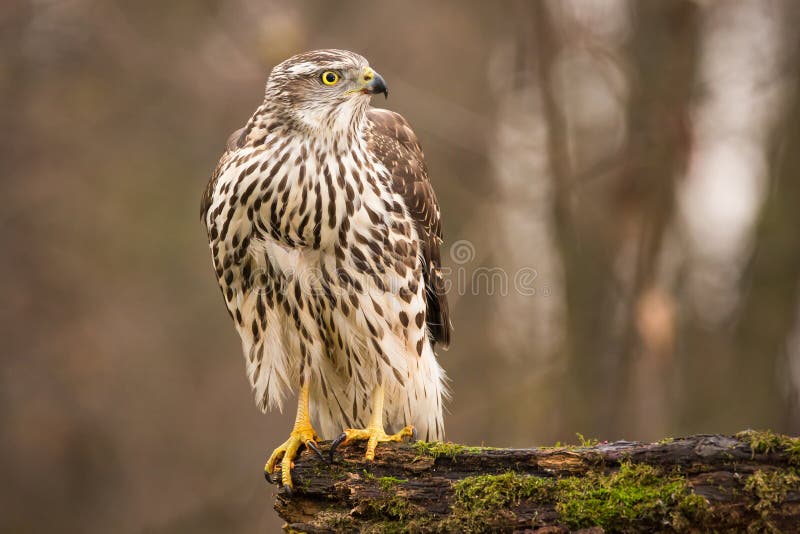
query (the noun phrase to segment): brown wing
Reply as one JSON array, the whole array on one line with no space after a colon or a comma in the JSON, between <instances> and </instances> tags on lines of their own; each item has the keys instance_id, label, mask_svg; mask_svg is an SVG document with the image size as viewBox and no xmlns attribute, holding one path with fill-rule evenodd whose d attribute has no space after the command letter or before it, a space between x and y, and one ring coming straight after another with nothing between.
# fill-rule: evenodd
<instances>
[{"instance_id":1,"label":"brown wing","mask_svg":"<svg viewBox=\"0 0 800 534\"><path fill-rule=\"evenodd\" d=\"M440 342L445 348L449 345L451 328L445 286L441 271L440 246L442 242L440 211L432 186L428 178L422 150L414 133L405 119L397 113L383 109L370 109L367 114L369 124L368 135L369 148L391 172L394 191L403 197L407 209L414 221L421 241L421 251L425 264L423 270L427 294L427 324L434 342Z\"/></svg>"}]
</instances>

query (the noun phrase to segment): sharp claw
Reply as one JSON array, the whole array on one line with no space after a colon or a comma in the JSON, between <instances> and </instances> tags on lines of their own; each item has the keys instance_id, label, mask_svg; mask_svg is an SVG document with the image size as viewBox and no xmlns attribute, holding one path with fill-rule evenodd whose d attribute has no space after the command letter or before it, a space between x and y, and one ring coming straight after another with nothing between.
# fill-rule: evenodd
<instances>
[{"instance_id":1,"label":"sharp claw","mask_svg":"<svg viewBox=\"0 0 800 534\"><path fill-rule=\"evenodd\" d=\"M326 462L326 459L319 448L316 444L316 443L312 441L309 441L305 443L306 447L309 448L316 453L316 454L320 459L321 461Z\"/></svg>"},{"instance_id":2,"label":"sharp claw","mask_svg":"<svg viewBox=\"0 0 800 534\"><path fill-rule=\"evenodd\" d=\"M264 471L264 475L267 482L271 484L272 482L271 476L265 469Z\"/></svg>"},{"instance_id":3,"label":"sharp claw","mask_svg":"<svg viewBox=\"0 0 800 534\"><path fill-rule=\"evenodd\" d=\"M334 458L334 454L339 445L346 440L347 434L343 432L343 433L338 436L331 444L329 452L329 463L333 463Z\"/></svg>"},{"instance_id":4,"label":"sharp claw","mask_svg":"<svg viewBox=\"0 0 800 534\"><path fill-rule=\"evenodd\" d=\"M284 494L288 496L290 496L293 494L293 490L291 486L287 484L284 484L283 486Z\"/></svg>"},{"instance_id":5,"label":"sharp claw","mask_svg":"<svg viewBox=\"0 0 800 534\"><path fill-rule=\"evenodd\" d=\"M415 443L418 439L418 435L416 427L412 427L411 442L411 443Z\"/></svg>"}]
</instances>

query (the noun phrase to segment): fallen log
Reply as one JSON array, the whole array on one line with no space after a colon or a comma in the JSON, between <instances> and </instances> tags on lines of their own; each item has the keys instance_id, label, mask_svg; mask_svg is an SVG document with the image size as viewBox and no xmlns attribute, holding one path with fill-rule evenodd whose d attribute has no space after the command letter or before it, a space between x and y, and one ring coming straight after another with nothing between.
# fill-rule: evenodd
<instances>
[{"instance_id":1,"label":"fallen log","mask_svg":"<svg viewBox=\"0 0 800 534\"><path fill-rule=\"evenodd\" d=\"M338 449L333 465L324 462L307 450L297 460L293 472L294 492L279 491L274 508L286 522L285 530L293 532L555 532L664 532L747 531L800 532L800 439L765 432L745 431L734 436L700 435L651 443L621 442L521 449L500 449L444 443L380 444L375 462L363 462L363 443Z\"/></svg>"}]
</instances>

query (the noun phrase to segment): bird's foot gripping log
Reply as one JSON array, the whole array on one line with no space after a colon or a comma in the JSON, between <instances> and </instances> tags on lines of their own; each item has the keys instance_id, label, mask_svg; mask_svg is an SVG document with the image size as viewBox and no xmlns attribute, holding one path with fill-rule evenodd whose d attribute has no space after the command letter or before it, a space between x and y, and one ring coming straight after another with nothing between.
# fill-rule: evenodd
<instances>
[{"instance_id":1,"label":"bird's foot gripping log","mask_svg":"<svg viewBox=\"0 0 800 534\"><path fill-rule=\"evenodd\" d=\"M309 416L309 392L308 381L301 388L299 397L297 414L294 426L289 438L273 451L265 466L265 475L268 481L280 461L281 475L281 482L284 488L290 492L293 486L291 472L294 460L299 450L304 447L314 451L324 462L324 458L316 442L320 439L311 424Z\"/></svg>"},{"instance_id":2,"label":"bird's foot gripping log","mask_svg":"<svg viewBox=\"0 0 800 534\"><path fill-rule=\"evenodd\" d=\"M744 432L734 436L704 435L664 440L653 444L622 442L586 446L521 449L497 449L442 443L389 443L382 446L375 461L364 462L363 447L340 447L341 460L330 466L309 452L299 455L294 471L295 492L279 492L275 507L291 531L307 532L398 531L421 532L507 532L542 529L542 533L568 532L595 527L592 532L751 531L796 532L800 519L800 439L764 432Z\"/></svg>"},{"instance_id":3,"label":"bird's foot gripping log","mask_svg":"<svg viewBox=\"0 0 800 534\"><path fill-rule=\"evenodd\" d=\"M410 426L405 427L395 434L386 434L383 424L383 413L384 391L383 386L376 386L373 391L372 400L373 400L372 413L368 427L364 429L347 428L331 445L329 453L331 463L334 458L334 453L340 444L348 444L355 441L367 441L367 447L365 455L365 461L374 461L378 443L395 442L401 442L407 437L414 440L416 436L414 428Z\"/></svg>"}]
</instances>

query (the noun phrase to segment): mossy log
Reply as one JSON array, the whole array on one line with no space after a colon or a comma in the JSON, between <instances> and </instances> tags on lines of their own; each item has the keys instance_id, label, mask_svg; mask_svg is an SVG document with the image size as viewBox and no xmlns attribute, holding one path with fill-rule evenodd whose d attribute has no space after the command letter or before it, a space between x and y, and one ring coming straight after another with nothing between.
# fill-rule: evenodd
<instances>
[{"instance_id":1,"label":"mossy log","mask_svg":"<svg viewBox=\"0 0 800 534\"><path fill-rule=\"evenodd\" d=\"M800 532L800 439L764 432L745 431L734 436L702 435L666 440L656 443L617 442L524 449L498 449L442 443L380 444L375 462L363 462L363 443L340 448L330 466L306 450L298 459L293 470L294 492L280 491L274 508L286 522L285 529L292 532L558 532L673 532L742 531Z\"/></svg>"}]
</instances>

